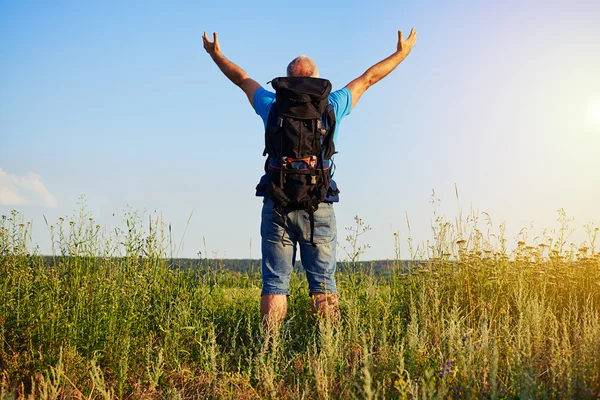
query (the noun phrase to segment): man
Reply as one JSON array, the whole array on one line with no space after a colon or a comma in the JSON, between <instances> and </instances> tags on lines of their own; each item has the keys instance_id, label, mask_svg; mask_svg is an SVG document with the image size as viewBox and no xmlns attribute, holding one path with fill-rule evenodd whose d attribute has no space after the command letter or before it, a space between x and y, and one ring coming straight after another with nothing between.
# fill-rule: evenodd
<instances>
[{"instance_id":1,"label":"man","mask_svg":"<svg viewBox=\"0 0 600 400\"><path fill-rule=\"evenodd\" d=\"M286 315L289 280L293 267L297 243L300 248L302 263L306 271L312 303L313 311L325 316L337 315L337 290L334 277L336 262L336 235L335 216L332 203L337 201L337 193L331 192L314 213L314 221L309 225L307 212L303 210L274 210L272 201L266 196L263 206L261 223L263 287L261 298L261 313L266 323L280 323ZM341 89L329 94L328 101L333 108L337 127L343 118L349 114L365 91L386 76L400 64L410 52L415 44L417 34L413 28L405 41L402 32L398 31L397 49L392 55L371 67L364 73ZM270 110L275 101L275 94L266 90L257 82L249 77L246 72L222 55L216 31L211 42L205 31L203 41L205 49L222 72L235 84L243 90L257 114L261 116L266 128ZM306 56L299 56L287 66L287 77L308 77L319 78L318 70L314 62ZM335 142L337 135L337 128L333 138Z\"/></svg>"}]
</instances>

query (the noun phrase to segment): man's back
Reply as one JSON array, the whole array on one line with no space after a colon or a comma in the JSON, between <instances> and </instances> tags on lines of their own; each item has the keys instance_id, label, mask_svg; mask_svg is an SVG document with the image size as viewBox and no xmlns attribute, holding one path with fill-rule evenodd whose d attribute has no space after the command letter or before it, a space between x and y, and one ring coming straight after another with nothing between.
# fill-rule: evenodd
<instances>
[{"instance_id":1,"label":"man's back","mask_svg":"<svg viewBox=\"0 0 600 400\"><path fill-rule=\"evenodd\" d=\"M339 130L339 125L342 119L351 112L352 96L350 92L346 87L342 89L332 92L328 96L328 103L333 109L335 121L335 131L329 133L333 135L333 143L335 144ZM253 104L256 112L262 119L266 131L269 121L269 116L273 106L276 102L276 93L260 88L255 92ZM331 180L331 189L324 200L331 203L339 201L339 192L336 181ZM267 196L267 192L266 188L268 183L267 174L263 174L257 187L256 196L261 197Z\"/></svg>"}]
</instances>

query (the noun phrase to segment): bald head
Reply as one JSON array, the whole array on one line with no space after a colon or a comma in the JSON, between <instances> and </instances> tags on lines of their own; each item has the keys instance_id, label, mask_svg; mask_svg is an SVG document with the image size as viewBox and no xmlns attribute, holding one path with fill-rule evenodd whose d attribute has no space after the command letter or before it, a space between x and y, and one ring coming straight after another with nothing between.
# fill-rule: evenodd
<instances>
[{"instance_id":1,"label":"bald head","mask_svg":"<svg viewBox=\"0 0 600 400\"><path fill-rule=\"evenodd\" d=\"M304 55L300 55L290 62L287 68L287 77L310 77L319 78L319 72L317 67L313 60L308 57Z\"/></svg>"}]
</instances>

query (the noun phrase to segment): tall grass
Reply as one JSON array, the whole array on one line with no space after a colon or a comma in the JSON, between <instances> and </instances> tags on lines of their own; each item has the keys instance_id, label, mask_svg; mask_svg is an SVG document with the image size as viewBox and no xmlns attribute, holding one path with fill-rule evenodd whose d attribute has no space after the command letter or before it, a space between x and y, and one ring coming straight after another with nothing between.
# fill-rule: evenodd
<instances>
[{"instance_id":1,"label":"tall grass","mask_svg":"<svg viewBox=\"0 0 600 400\"><path fill-rule=\"evenodd\" d=\"M23 398L223 398L248 399L271 398L309 399L366 398L598 398L600 394L600 255L595 244L598 228L588 225L589 240L578 246L567 243L570 220L561 212L559 229L549 235L529 240L522 231L514 250L509 250L502 226L495 231L488 218L470 215L452 222L436 215L431 241L411 251L420 261L407 270L397 259L390 275L379 276L356 260L364 246L350 242L347 266L339 276L341 318L338 323L311 315L307 284L301 275L292 276L288 316L278 333L263 332L259 311L260 275L254 271L243 274L224 271L216 260L200 259L197 268L180 269L170 261L173 248L169 230L158 217L148 220L136 213L127 213L123 228L105 232L84 209L74 218L63 218L48 228L53 241L53 255L50 260L35 253L30 226L17 211L0 219L0 399ZM348 240L356 240L367 226L358 218Z\"/></svg>"}]
</instances>

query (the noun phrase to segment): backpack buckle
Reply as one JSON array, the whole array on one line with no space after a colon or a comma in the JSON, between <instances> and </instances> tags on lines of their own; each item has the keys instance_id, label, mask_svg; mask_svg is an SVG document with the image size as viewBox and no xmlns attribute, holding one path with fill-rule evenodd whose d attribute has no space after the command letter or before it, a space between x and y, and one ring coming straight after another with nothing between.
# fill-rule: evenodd
<instances>
[{"instance_id":1,"label":"backpack buckle","mask_svg":"<svg viewBox=\"0 0 600 400\"><path fill-rule=\"evenodd\" d=\"M310 156L302 158L295 158L284 156L281 158L281 162L282 166L287 167L288 164L291 164L297 162L301 162L305 163L308 169L313 169L317 167L317 156Z\"/></svg>"},{"instance_id":2,"label":"backpack buckle","mask_svg":"<svg viewBox=\"0 0 600 400\"><path fill-rule=\"evenodd\" d=\"M321 120L317 120L317 133L318 131L321 135L325 135L327 134L327 130L326 129L322 129L322 122Z\"/></svg>"}]
</instances>

